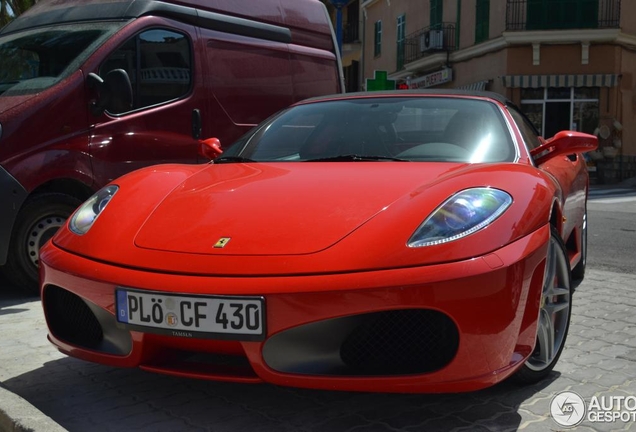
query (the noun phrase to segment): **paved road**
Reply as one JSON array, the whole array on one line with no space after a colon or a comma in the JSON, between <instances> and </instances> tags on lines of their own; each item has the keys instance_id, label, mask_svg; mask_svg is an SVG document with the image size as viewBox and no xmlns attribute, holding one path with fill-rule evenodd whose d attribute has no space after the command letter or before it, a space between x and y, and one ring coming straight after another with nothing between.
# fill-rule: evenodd
<instances>
[{"instance_id":1,"label":"paved road","mask_svg":"<svg viewBox=\"0 0 636 432\"><path fill-rule=\"evenodd\" d=\"M245 385L199 381L155 375L138 370L118 369L88 363L63 356L47 343L45 322L37 299L23 297L15 291L2 295L0 302L0 380L4 386L25 399L68 431L278 431L505 431L509 430L542 431L559 429L549 415L549 403L556 392L573 389L588 401L594 395L636 395L636 317L633 311L636 306L636 276L590 270L584 283L579 286L576 294L569 338L560 362L550 379L532 387L522 388L506 383L475 393L455 395L398 395L299 390L266 385ZM584 424L576 430L636 430L636 422L608 424Z\"/></svg>"},{"instance_id":2,"label":"paved road","mask_svg":"<svg viewBox=\"0 0 636 432\"><path fill-rule=\"evenodd\" d=\"M522 388L506 383L478 392L454 395L396 395L302 390L265 385L246 385L200 381L155 375L138 370L118 369L88 363L67 357L57 352L46 340L46 327L38 299L24 296L15 290L0 292L0 384L23 398L67 431L250 431L348 431L544 431L561 429L550 416L549 404L554 395L563 390L574 390L588 402L594 396L636 396L636 274L602 270L589 263L587 278L576 291L569 337L561 359L550 378L534 386ZM585 431L636 430L636 422L591 423L586 420L574 430ZM0 392L0 410L7 403ZM50 427L42 426L34 430L49 432Z\"/></svg>"},{"instance_id":3,"label":"paved road","mask_svg":"<svg viewBox=\"0 0 636 432\"><path fill-rule=\"evenodd\" d=\"M636 257L636 188L605 188L593 190L593 194L588 202L589 233L590 239L589 258L597 269L620 272L634 272Z\"/></svg>"}]
</instances>

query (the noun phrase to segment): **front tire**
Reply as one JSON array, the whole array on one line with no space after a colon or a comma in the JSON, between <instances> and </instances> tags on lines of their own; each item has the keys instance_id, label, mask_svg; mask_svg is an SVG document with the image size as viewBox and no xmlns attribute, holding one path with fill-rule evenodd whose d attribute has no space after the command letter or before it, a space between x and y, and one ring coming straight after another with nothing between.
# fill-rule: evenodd
<instances>
[{"instance_id":1,"label":"front tire","mask_svg":"<svg viewBox=\"0 0 636 432\"><path fill-rule=\"evenodd\" d=\"M513 376L516 381L523 384L532 384L542 380L548 376L556 364L564 348L569 328L572 305L571 301L573 291L567 250L558 232L552 226L547 256L537 330L537 341L533 352L519 371Z\"/></svg>"},{"instance_id":2,"label":"front tire","mask_svg":"<svg viewBox=\"0 0 636 432\"><path fill-rule=\"evenodd\" d=\"M55 233L65 222L68 217L82 202L78 199L68 195L56 193L47 193L32 197L26 201L19 213L12 233L7 260L3 270L10 282L32 294L39 294L39 250Z\"/></svg>"}]
</instances>

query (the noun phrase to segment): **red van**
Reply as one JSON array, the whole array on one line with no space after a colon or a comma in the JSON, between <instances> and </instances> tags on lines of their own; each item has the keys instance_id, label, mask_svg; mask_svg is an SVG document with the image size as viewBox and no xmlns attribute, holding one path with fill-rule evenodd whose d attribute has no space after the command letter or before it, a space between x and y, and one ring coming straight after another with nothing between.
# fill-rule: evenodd
<instances>
[{"instance_id":1,"label":"red van","mask_svg":"<svg viewBox=\"0 0 636 432\"><path fill-rule=\"evenodd\" d=\"M0 264L9 278L20 287L37 289L39 247L49 239L75 207L112 179L139 167L170 161L192 163L205 161L198 153L200 139L216 137L226 146L269 115L296 101L312 96L344 92L341 62L330 20L324 5L317 0L187 0L173 1L127 0L42 0L26 13L0 30L0 245Z\"/></svg>"}]
</instances>

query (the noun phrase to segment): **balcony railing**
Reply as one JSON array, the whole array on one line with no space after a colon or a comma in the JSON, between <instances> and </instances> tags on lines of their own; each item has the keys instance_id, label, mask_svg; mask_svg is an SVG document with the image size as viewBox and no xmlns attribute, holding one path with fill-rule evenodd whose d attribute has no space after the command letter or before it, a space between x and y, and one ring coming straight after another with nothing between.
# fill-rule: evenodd
<instances>
[{"instance_id":1,"label":"balcony railing","mask_svg":"<svg viewBox=\"0 0 636 432\"><path fill-rule=\"evenodd\" d=\"M620 18L621 0L507 0L506 30L511 31L536 30L570 29L619 28L620 24Z\"/></svg>"},{"instance_id":2,"label":"balcony railing","mask_svg":"<svg viewBox=\"0 0 636 432\"><path fill-rule=\"evenodd\" d=\"M348 44L352 43L361 42L359 33L360 23L356 21L351 21L353 22L348 22L343 24L343 43L348 43Z\"/></svg>"},{"instance_id":3,"label":"balcony railing","mask_svg":"<svg viewBox=\"0 0 636 432\"><path fill-rule=\"evenodd\" d=\"M432 26L426 27L408 35L404 41L398 42L397 49L397 70L403 69L404 65L425 57L431 54L442 51L456 50L456 23L442 23Z\"/></svg>"}]
</instances>

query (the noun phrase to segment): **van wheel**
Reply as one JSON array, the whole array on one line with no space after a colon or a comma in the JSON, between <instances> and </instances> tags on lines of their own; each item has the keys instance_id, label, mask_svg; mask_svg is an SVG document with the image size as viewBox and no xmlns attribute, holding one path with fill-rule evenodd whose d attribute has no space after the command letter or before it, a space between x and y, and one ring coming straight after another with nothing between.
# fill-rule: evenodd
<instances>
[{"instance_id":1,"label":"van wheel","mask_svg":"<svg viewBox=\"0 0 636 432\"><path fill-rule=\"evenodd\" d=\"M18 214L11 238L9 252L6 263L3 270L9 281L32 294L39 294L39 250L55 233L65 222L68 217L82 202L78 199L65 194L55 193L47 193L41 195L37 195L27 200Z\"/></svg>"},{"instance_id":2,"label":"van wheel","mask_svg":"<svg viewBox=\"0 0 636 432\"><path fill-rule=\"evenodd\" d=\"M555 366L564 348L569 328L572 304L572 288L570 269L567 250L557 230L552 227L548 249L543 288L542 288L535 349L520 370L512 378L519 383L524 384L536 383L547 377Z\"/></svg>"}]
</instances>

